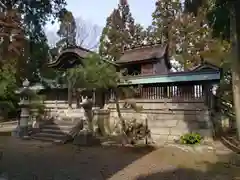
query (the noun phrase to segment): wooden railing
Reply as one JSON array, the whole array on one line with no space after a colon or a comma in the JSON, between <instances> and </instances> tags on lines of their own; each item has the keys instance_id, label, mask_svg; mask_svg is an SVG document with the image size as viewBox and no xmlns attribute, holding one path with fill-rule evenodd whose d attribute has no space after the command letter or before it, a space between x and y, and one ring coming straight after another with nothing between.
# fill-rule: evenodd
<instances>
[{"instance_id":1,"label":"wooden railing","mask_svg":"<svg viewBox=\"0 0 240 180\"><path fill-rule=\"evenodd\" d=\"M131 92L131 94L134 94L132 98L139 99L203 99L205 95L203 85L196 84L186 85L163 85L155 84L157 85L145 86L132 88L130 89L134 89L134 93ZM115 99L115 95L113 91L111 90L110 89L106 96L107 97L106 99L108 100L112 99L111 100ZM125 99L127 95L122 94L121 99Z\"/></svg>"}]
</instances>

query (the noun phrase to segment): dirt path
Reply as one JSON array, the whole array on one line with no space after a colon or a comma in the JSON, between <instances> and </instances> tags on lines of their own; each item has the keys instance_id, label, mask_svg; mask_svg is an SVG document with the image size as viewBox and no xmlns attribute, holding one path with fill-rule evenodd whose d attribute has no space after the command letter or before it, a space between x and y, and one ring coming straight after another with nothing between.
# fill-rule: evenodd
<instances>
[{"instance_id":1,"label":"dirt path","mask_svg":"<svg viewBox=\"0 0 240 180\"><path fill-rule=\"evenodd\" d=\"M219 157L212 152L199 153L189 152L185 152L177 148L171 147L167 147L156 150L149 148L138 148L106 147L91 147L80 148L70 145L55 145L33 141L21 141L16 139L4 137L5 139L0 138L0 145L3 151L3 155L0 166L0 169L4 176L11 180L129 180L209 180L232 180L240 178L240 158L233 154Z\"/></svg>"}]
</instances>

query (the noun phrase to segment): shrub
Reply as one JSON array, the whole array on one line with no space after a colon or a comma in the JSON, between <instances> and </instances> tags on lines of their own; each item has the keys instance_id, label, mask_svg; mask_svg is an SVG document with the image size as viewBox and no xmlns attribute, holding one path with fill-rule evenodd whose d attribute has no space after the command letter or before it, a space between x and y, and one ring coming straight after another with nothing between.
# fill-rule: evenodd
<instances>
[{"instance_id":1,"label":"shrub","mask_svg":"<svg viewBox=\"0 0 240 180\"><path fill-rule=\"evenodd\" d=\"M201 135L197 133L188 133L186 134L182 136L181 135L180 142L183 144L190 144L192 145L196 144L200 144L202 140L203 139Z\"/></svg>"}]
</instances>

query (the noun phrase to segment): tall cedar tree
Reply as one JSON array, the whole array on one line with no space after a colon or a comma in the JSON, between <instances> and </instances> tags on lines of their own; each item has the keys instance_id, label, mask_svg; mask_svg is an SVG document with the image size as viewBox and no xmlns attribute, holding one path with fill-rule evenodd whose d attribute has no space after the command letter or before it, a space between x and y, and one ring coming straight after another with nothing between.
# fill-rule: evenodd
<instances>
[{"instance_id":1,"label":"tall cedar tree","mask_svg":"<svg viewBox=\"0 0 240 180\"><path fill-rule=\"evenodd\" d=\"M240 5L240 1L235 1L231 3L230 7L231 27L231 39L232 47L231 60L232 80L233 93L235 109L236 118L238 133L238 138L240 139L240 93L240 47L240 23L239 25L240 17L240 13L239 9Z\"/></svg>"},{"instance_id":2,"label":"tall cedar tree","mask_svg":"<svg viewBox=\"0 0 240 180\"><path fill-rule=\"evenodd\" d=\"M240 24L238 23L240 20L240 10L239 12L240 1L238 0L216 0L215 4L214 5L213 12L212 14L215 19L213 23L216 34L223 38L227 38L230 37L231 47L231 53L229 61L230 65L230 70L232 77L232 82L233 100L236 122L238 133L237 135L240 140L240 108L239 110L240 102L240 68L239 70L240 64ZM222 20L224 21L220 23L221 19ZM229 35L231 36L228 36L228 32L230 32Z\"/></svg>"},{"instance_id":3,"label":"tall cedar tree","mask_svg":"<svg viewBox=\"0 0 240 180\"><path fill-rule=\"evenodd\" d=\"M229 59L226 64L230 63L229 70L227 69L224 75L223 83L220 87L220 95L221 99L227 100L228 104L230 99L230 104L233 98L233 104L234 106L236 123L238 132L237 136L240 140L240 108L239 110L240 102L240 69L239 71L240 63L240 26L238 22L240 21L240 14L239 10L240 2L239 0L216 0L210 12L208 17L213 28L214 35L224 40L230 41L231 45L231 54ZM229 85L232 85L232 89L230 89ZM233 108L230 106L229 111ZM188 10L190 11L193 9L189 8ZM195 6L197 5L192 5ZM230 94L230 98L229 97Z\"/></svg>"},{"instance_id":4,"label":"tall cedar tree","mask_svg":"<svg viewBox=\"0 0 240 180\"><path fill-rule=\"evenodd\" d=\"M152 31L150 31L151 29L150 28L146 29L145 30L143 26L139 24L135 24L133 30L132 37L132 41L130 45L129 43L130 48L134 48L148 44L149 40L149 38L151 38L152 37L150 33Z\"/></svg>"},{"instance_id":5,"label":"tall cedar tree","mask_svg":"<svg viewBox=\"0 0 240 180\"><path fill-rule=\"evenodd\" d=\"M56 44L57 50L58 48L58 53L64 48L72 46L76 46L76 24L75 19L72 13L66 9L63 9L60 13L59 17L60 27L57 33L60 37L60 39ZM67 77L68 91L68 101L69 107L72 107L72 102L73 88L73 79L68 73Z\"/></svg>"},{"instance_id":6,"label":"tall cedar tree","mask_svg":"<svg viewBox=\"0 0 240 180\"><path fill-rule=\"evenodd\" d=\"M201 63L204 59L204 57L210 58L213 52L219 53L219 56L222 55L221 43L212 38L212 33L211 29L208 24L206 17L207 7L200 7L196 14L191 12L186 12L182 6L180 1L168 0L158 0L156 3L156 9L153 15L153 24L155 29L155 33L158 38L157 40L161 42L169 45L170 55L175 57L176 60L180 62L185 70L190 69L195 66ZM218 61L214 63L219 63Z\"/></svg>"},{"instance_id":7,"label":"tall cedar tree","mask_svg":"<svg viewBox=\"0 0 240 180\"><path fill-rule=\"evenodd\" d=\"M22 55L24 51L24 47L26 51L26 46L24 33L23 28L21 22L21 16L17 11L17 10L12 9L10 10L5 10L0 13L0 31L1 31L0 35L2 39L1 42L1 57L0 68L4 66L7 62L8 63L14 66L15 65L19 64L18 61Z\"/></svg>"},{"instance_id":8,"label":"tall cedar tree","mask_svg":"<svg viewBox=\"0 0 240 180\"><path fill-rule=\"evenodd\" d=\"M112 60L115 61L120 58L121 55L124 50L124 48L130 48L131 43L132 45L134 30L134 20L131 15L129 5L127 1L128 0L120 0L119 4L117 9L114 9L110 16L107 19L106 27L104 28L100 39L100 43L99 52L102 56Z\"/></svg>"},{"instance_id":9,"label":"tall cedar tree","mask_svg":"<svg viewBox=\"0 0 240 180\"><path fill-rule=\"evenodd\" d=\"M12 39L16 39L21 35L15 36L20 33L20 34L24 36L26 42L22 48L24 48L24 51L20 51L21 56L17 59L21 59L21 63L14 63L19 65L18 69L15 71L19 72L18 76L19 82L27 77L31 81L29 82L39 81L39 76L45 73L48 54L48 50L47 39L45 35L44 28L47 22L53 17L55 18L58 17L61 10L66 5L65 0L58 0L36 1L31 1L9 0L1 0L6 5L6 9L4 9L2 14L1 19L9 17L9 13L17 12L21 20L19 20L19 26L17 27L22 27L23 32L13 33L16 38L13 38L13 36L8 36ZM9 40L4 35L4 43L6 44ZM15 45L20 43L19 39L14 42ZM21 47L18 45L17 49ZM16 18L14 21L17 22ZM10 31L8 27L8 31ZM3 37L3 35L0 36Z\"/></svg>"},{"instance_id":10,"label":"tall cedar tree","mask_svg":"<svg viewBox=\"0 0 240 180\"><path fill-rule=\"evenodd\" d=\"M58 42L57 43L57 47L75 46L76 44L76 24L75 19L72 13L72 12L69 11L65 9L63 9L60 14L59 21L60 23L60 27L57 33L60 37L60 41Z\"/></svg>"}]
</instances>

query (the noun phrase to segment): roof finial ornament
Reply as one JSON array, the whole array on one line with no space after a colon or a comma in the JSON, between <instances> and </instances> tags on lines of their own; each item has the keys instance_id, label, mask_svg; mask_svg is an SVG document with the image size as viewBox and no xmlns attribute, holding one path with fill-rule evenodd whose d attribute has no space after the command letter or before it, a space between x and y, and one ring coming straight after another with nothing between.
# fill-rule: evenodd
<instances>
[{"instance_id":1,"label":"roof finial ornament","mask_svg":"<svg viewBox=\"0 0 240 180\"><path fill-rule=\"evenodd\" d=\"M120 0L119 3L121 5L127 5L128 3L128 1L126 0Z\"/></svg>"}]
</instances>

